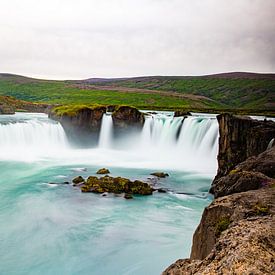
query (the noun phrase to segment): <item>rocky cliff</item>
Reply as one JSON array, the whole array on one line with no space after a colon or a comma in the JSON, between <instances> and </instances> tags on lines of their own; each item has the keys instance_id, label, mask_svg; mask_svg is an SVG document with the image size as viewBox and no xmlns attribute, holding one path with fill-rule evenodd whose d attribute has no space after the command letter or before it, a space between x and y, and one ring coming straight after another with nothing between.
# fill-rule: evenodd
<instances>
[{"instance_id":1,"label":"rocky cliff","mask_svg":"<svg viewBox=\"0 0 275 275\"><path fill-rule=\"evenodd\" d=\"M275 270L275 264L274 260L275 254L275 221L274 217L275 207L275 147L267 148L270 141L274 136L274 123L265 121L251 121L250 119L224 115L218 117L220 129L219 168L218 174L213 182L211 189L215 196L215 200L205 209L200 223L194 234L190 259L179 260L166 269L163 273L172 275L181 274L273 274ZM228 165L225 160L233 160L232 164ZM258 136L258 147L256 141Z\"/></svg>"},{"instance_id":2,"label":"rocky cliff","mask_svg":"<svg viewBox=\"0 0 275 275\"><path fill-rule=\"evenodd\" d=\"M134 131L137 129L141 129L143 126L145 119L144 114L142 113L137 109L133 107L127 106L120 106L116 108L115 109L112 115L115 135L126 133L131 133L129 132Z\"/></svg>"},{"instance_id":3,"label":"rocky cliff","mask_svg":"<svg viewBox=\"0 0 275 275\"><path fill-rule=\"evenodd\" d=\"M218 170L217 175L214 181L225 175L237 165L249 157L257 155L267 149L269 142L275 137L275 123L271 121L267 120L262 121L254 120L248 117L235 116L228 114L222 114L217 117L219 124L219 132L220 136L219 141L218 166Z\"/></svg>"},{"instance_id":4,"label":"rocky cliff","mask_svg":"<svg viewBox=\"0 0 275 275\"><path fill-rule=\"evenodd\" d=\"M145 119L143 114L140 111L133 107L127 106L117 106L85 105L69 105L65 106L59 106L50 110L49 117L61 123L69 139L82 145L96 145L98 141L102 120L104 113L111 110L113 111L112 116L115 134L125 133L125 132L129 133L131 130L140 129L143 125Z\"/></svg>"},{"instance_id":5,"label":"rocky cliff","mask_svg":"<svg viewBox=\"0 0 275 275\"><path fill-rule=\"evenodd\" d=\"M72 142L82 144L83 146L88 145L93 145L97 144L103 115L106 111L106 106L80 106L60 106L52 110L49 114L50 118L60 122L62 126L68 137Z\"/></svg>"}]
</instances>

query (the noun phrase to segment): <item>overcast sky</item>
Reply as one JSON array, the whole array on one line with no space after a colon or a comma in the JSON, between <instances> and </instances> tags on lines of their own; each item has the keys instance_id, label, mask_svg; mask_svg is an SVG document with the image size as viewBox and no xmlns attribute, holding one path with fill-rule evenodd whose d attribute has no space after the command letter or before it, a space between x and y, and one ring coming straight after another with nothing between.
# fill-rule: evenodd
<instances>
[{"instance_id":1,"label":"overcast sky","mask_svg":"<svg viewBox=\"0 0 275 275\"><path fill-rule=\"evenodd\" d=\"M126 0L0 0L0 72L9 72L30 76L57 79L76 79L92 77L112 77L154 75L197 75L231 71L275 72L275 0Z\"/></svg>"}]
</instances>

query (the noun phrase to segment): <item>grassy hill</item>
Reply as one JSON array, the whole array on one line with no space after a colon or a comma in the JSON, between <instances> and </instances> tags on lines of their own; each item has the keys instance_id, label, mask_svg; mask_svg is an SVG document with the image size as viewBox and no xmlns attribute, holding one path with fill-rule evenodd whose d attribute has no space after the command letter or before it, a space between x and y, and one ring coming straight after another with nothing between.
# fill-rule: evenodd
<instances>
[{"instance_id":1,"label":"grassy hill","mask_svg":"<svg viewBox=\"0 0 275 275\"><path fill-rule=\"evenodd\" d=\"M239 109L251 110L257 112L261 112L265 111L272 112L275 110L275 74L228 73L207 76L189 77L165 77L161 76L147 77L112 79L92 79L72 81L56 81L35 79L9 74L0 74L0 95L9 95L18 99L35 102L43 102L53 104L81 104L85 103L114 105L125 104L134 106L138 108L151 109L179 109L206 110Z\"/></svg>"}]
</instances>

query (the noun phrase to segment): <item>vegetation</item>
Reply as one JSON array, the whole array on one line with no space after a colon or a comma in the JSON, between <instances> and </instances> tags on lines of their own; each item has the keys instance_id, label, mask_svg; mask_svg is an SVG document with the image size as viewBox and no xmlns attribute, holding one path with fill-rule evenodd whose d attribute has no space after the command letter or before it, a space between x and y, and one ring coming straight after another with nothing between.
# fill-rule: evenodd
<instances>
[{"instance_id":1,"label":"vegetation","mask_svg":"<svg viewBox=\"0 0 275 275\"><path fill-rule=\"evenodd\" d=\"M255 79L239 78L221 78L216 76L208 77L149 77L97 82L89 81L57 81L41 80L12 75L0 74L0 95L9 95L21 100L52 104L102 105L130 105L142 109L152 109L193 111L202 112L216 112L227 111L242 114L246 113L263 114L271 114L275 115L275 78L263 78L255 77Z\"/></svg>"},{"instance_id":2,"label":"vegetation","mask_svg":"<svg viewBox=\"0 0 275 275\"><path fill-rule=\"evenodd\" d=\"M260 205L262 204L257 204L256 206L255 204L254 210L255 208L256 215L264 216L269 214L269 210L268 206Z\"/></svg>"},{"instance_id":3,"label":"vegetation","mask_svg":"<svg viewBox=\"0 0 275 275\"><path fill-rule=\"evenodd\" d=\"M230 224L230 221L228 217L224 217L220 219L216 224L215 228L215 232L216 236L220 236L220 234L228 228Z\"/></svg>"},{"instance_id":4,"label":"vegetation","mask_svg":"<svg viewBox=\"0 0 275 275\"><path fill-rule=\"evenodd\" d=\"M78 112L84 109L87 109L94 110L98 108L105 108L104 106L100 105L93 104L89 105L81 104L74 104L76 105L70 104L72 105L65 105L54 107L53 112L58 116L64 116L62 115L72 116L76 115Z\"/></svg>"}]
</instances>

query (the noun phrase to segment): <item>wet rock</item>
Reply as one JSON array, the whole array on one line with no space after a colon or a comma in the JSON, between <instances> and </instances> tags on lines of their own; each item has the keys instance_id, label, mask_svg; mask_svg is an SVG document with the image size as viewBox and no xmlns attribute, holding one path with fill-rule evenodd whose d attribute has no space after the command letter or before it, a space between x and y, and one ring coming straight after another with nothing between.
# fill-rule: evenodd
<instances>
[{"instance_id":1,"label":"wet rock","mask_svg":"<svg viewBox=\"0 0 275 275\"><path fill-rule=\"evenodd\" d=\"M79 177L74 178L72 181L74 185L78 185L78 184L86 182L85 181L85 179L81 176L77 176Z\"/></svg>"},{"instance_id":2,"label":"wet rock","mask_svg":"<svg viewBox=\"0 0 275 275\"><path fill-rule=\"evenodd\" d=\"M96 173L97 174L108 174L111 172L109 170L105 168L103 168L99 169Z\"/></svg>"},{"instance_id":3,"label":"wet rock","mask_svg":"<svg viewBox=\"0 0 275 275\"><path fill-rule=\"evenodd\" d=\"M149 174L157 177L160 178L165 178L169 176L169 174L168 173L160 172L156 172Z\"/></svg>"},{"instance_id":4,"label":"wet rock","mask_svg":"<svg viewBox=\"0 0 275 275\"><path fill-rule=\"evenodd\" d=\"M99 177L92 176L88 177L87 181L85 183L81 188L82 192L105 193L105 192L117 194L126 193L144 195L151 195L153 191L149 184L137 180L133 182L126 178L120 177L111 177L106 175L106 176L98 178Z\"/></svg>"},{"instance_id":5,"label":"wet rock","mask_svg":"<svg viewBox=\"0 0 275 275\"><path fill-rule=\"evenodd\" d=\"M162 188L160 188L156 190L160 193L167 193L167 190Z\"/></svg>"},{"instance_id":6,"label":"wet rock","mask_svg":"<svg viewBox=\"0 0 275 275\"><path fill-rule=\"evenodd\" d=\"M113 113L112 116L115 136L125 133L128 133L133 131L142 129L143 125L145 121L144 114L142 113L137 109L133 107L127 106L118 106Z\"/></svg>"},{"instance_id":7,"label":"wet rock","mask_svg":"<svg viewBox=\"0 0 275 275\"><path fill-rule=\"evenodd\" d=\"M124 196L125 199L133 199L133 195L129 193L125 193Z\"/></svg>"}]
</instances>

